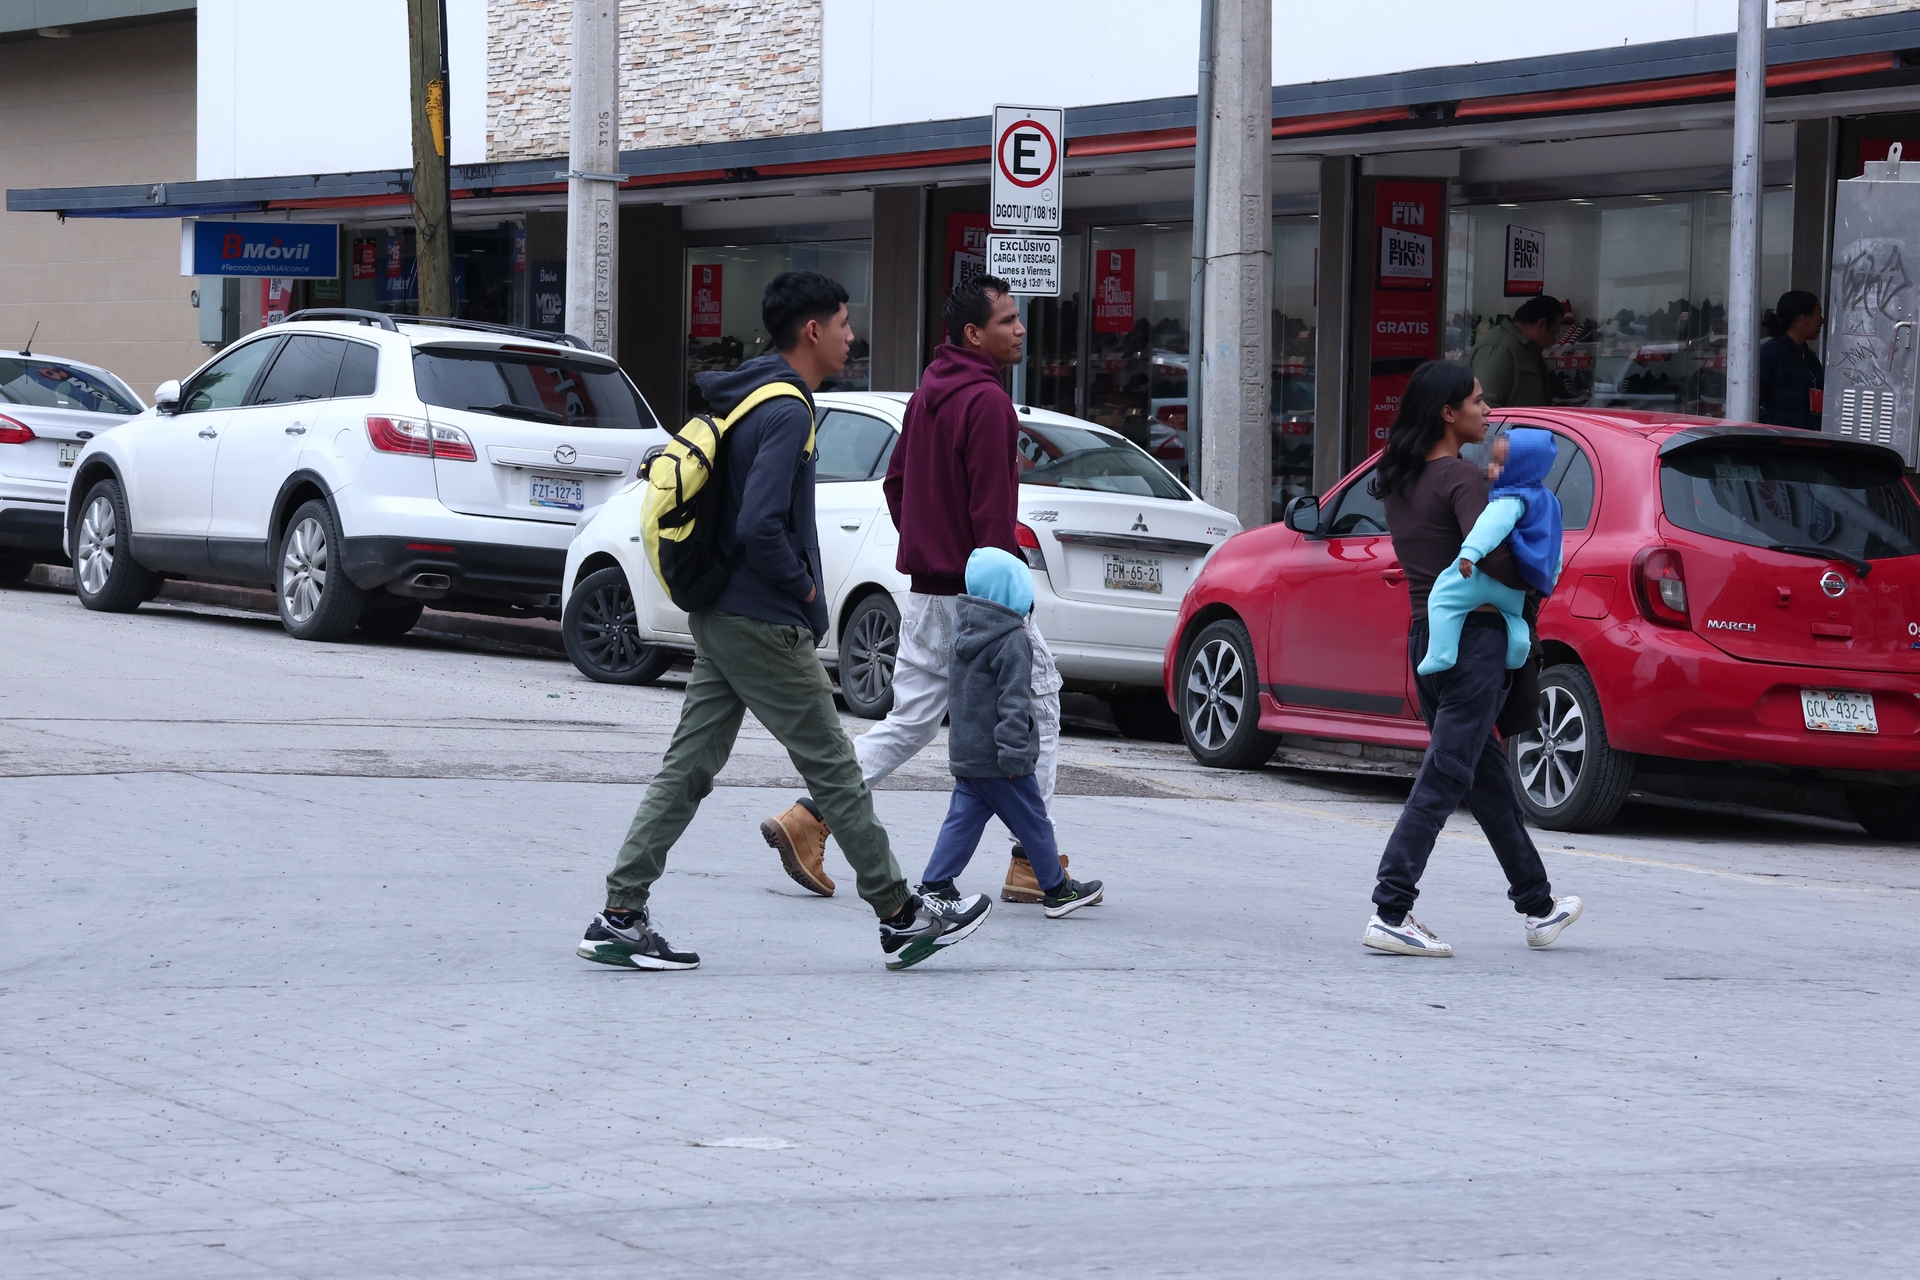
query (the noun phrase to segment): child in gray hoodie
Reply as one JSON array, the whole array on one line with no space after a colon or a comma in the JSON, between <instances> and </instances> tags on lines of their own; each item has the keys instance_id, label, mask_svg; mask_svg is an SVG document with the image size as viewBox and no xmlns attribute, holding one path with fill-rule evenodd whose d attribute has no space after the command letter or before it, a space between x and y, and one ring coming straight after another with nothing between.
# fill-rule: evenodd
<instances>
[{"instance_id":1,"label":"child in gray hoodie","mask_svg":"<svg viewBox=\"0 0 1920 1280\"><path fill-rule=\"evenodd\" d=\"M1035 778L1039 744L1031 693L1031 649L1023 624L1034 603L1031 572L1024 562L998 547L973 550L966 565L966 593L958 596L949 678L949 756L956 783L950 806L919 890L923 897L957 899L954 880L970 861L989 816L998 816L1024 847L1040 886L1046 917L1058 918L1103 900L1102 882L1072 880L1060 864L1054 830Z\"/></svg>"}]
</instances>

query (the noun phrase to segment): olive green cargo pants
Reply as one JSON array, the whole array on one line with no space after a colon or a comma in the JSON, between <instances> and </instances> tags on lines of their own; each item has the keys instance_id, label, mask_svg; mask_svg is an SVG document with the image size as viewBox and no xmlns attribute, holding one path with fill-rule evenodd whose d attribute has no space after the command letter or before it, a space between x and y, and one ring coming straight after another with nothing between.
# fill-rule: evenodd
<instances>
[{"instance_id":1,"label":"olive green cargo pants","mask_svg":"<svg viewBox=\"0 0 1920 1280\"><path fill-rule=\"evenodd\" d=\"M882 919L898 913L910 894L876 813L851 742L838 719L829 680L806 628L773 624L714 610L689 615L697 652L678 724L658 772L649 785L607 881L607 907L629 911L646 907L650 889L663 872L667 854L691 820L730 755L745 713L750 710L784 747L857 876L858 893Z\"/></svg>"}]
</instances>

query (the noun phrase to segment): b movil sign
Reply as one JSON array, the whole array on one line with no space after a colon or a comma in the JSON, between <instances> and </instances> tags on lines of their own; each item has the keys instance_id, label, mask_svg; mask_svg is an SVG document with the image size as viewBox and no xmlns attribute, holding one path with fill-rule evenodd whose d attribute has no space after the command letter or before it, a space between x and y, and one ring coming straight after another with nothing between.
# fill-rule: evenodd
<instances>
[{"instance_id":1,"label":"b movil sign","mask_svg":"<svg viewBox=\"0 0 1920 1280\"><path fill-rule=\"evenodd\" d=\"M335 224L182 221L181 275L334 279L339 277L338 249L340 228Z\"/></svg>"}]
</instances>

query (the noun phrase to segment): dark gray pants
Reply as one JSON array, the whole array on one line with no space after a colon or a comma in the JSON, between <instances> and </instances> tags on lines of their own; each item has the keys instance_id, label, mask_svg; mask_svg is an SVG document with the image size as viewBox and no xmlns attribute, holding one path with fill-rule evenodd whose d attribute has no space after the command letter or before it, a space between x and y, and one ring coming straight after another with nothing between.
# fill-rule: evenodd
<instances>
[{"instance_id":1,"label":"dark gray pants","mask_svg":"<svg viewBox=\"0 0 1920 1280\"><path fill-rule=\"evenodd\" d=\"M1458 660L1452 668L1415 679L1422 714L1432 737L1411 793L1381 857L1373 900L1380 912L1390 917L1410 910L1418 895L1418 885L1442 826L1464 799L1486 835L1510 882L1509 898L1519 913L1546 916L1552 905L1550 885L1540 857L1527 832L1513 788L1507 754L1493 727L1506 699L1510 674L1505 665L1506 629L1500 614L1470 614L1461 636ZM1411 663L1416 668L1427 650L1426 626L1417 623L1408 640Z\"/></svg>"}]
</instances>

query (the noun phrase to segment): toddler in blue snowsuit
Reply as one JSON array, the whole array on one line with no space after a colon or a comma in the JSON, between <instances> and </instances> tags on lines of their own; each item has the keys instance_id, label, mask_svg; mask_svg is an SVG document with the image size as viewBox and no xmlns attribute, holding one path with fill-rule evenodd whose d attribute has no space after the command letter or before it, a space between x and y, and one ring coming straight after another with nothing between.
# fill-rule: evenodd
<instances>
[{"instance_id":1,"label":"toddler in blue snowsuit","mask_svg":"<svg viewBox=\"0 0 1920 1280\"><path fill-rule=\"evenodd\" d=\"M1478 562L1504 542L1508 544L1523 581L1546 597L1551 595L1561 570L1562 512L1558 498L1543 485L1557 453L1551 432L1535 428L1516 428L1495 440L1487 477L1494 482L1487 505L1462 543L1459 563L1438 575L1427 601L1428 648L1416 671L1425 676L1453 667L1457 659L1459 642L1466 615L1481 605L1492 604L1502 613L1508 633L1506 667L1513 670L1525 665L1532 646L1530 628L1523 614L1527 594L1473 569Z\"/></svg>"}]
</instances>

